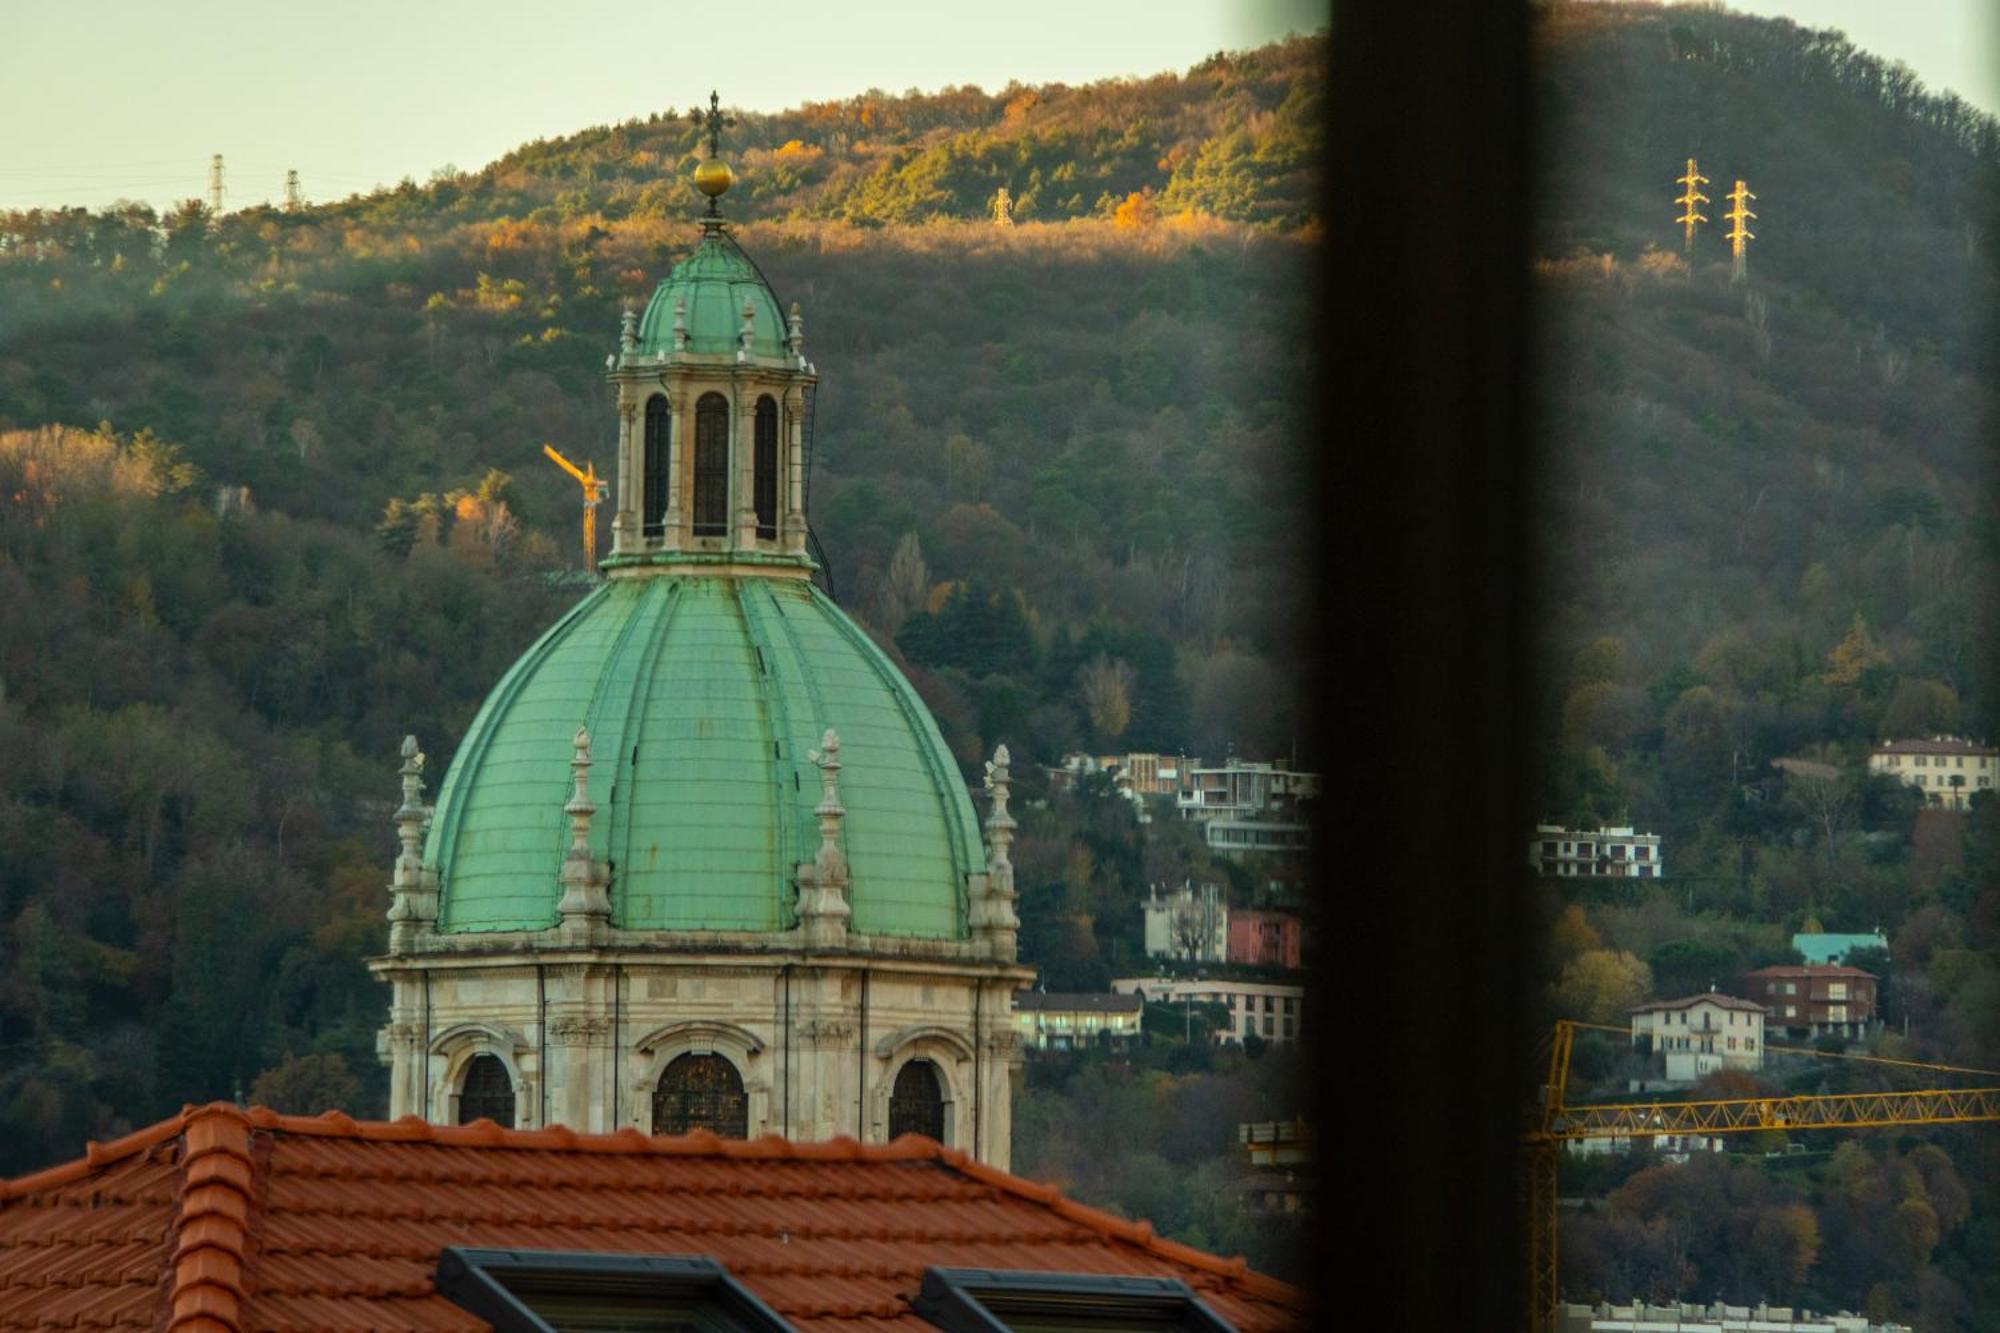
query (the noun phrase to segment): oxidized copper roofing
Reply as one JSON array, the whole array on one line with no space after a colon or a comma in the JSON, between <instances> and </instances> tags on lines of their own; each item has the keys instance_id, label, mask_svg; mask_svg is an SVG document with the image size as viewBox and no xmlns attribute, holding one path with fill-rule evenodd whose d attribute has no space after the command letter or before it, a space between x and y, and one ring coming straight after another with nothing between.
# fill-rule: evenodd
<instances>
[{"instance_id":1,"label":"oxidized copper roofing","mask_svg":"<svg viewBox=\"0 0 2000 1333\"><path fill-rule=\"evenodd\" d=\"M476 1330L486 1325L439 1295L431 1284L440 1250L450 1245L577 1251L707 1255L799 1329L922 1328L908 1305L929 1265L1179 1277L1224 1319L1246 1331L1304 1326L1302 1293L1229 1260L1155 1237L1148 1223L1121 1220L912 1134L886 1145L719 1139L713 1136L580 1135L563 1128L506 1131L487 1121L451 1128L418 1121L358 1122L337 1112L303 1118L216 1102L86 1151L84 1158L0 1184L0 1328L82 1327L204 1333L252 1329Z\"/></svg>"}]
</instances>

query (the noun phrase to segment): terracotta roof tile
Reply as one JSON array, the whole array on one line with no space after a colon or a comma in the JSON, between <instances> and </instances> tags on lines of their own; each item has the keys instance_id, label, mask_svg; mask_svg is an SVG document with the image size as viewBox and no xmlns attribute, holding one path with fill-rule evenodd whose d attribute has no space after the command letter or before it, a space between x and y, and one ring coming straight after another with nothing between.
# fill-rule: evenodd
<instances>
[{"instance_id":1,"label":"terracotta roof tile","mask_svg":"<svg viewBox=\"0 0 2000 1333\"><path fill-rule=\"evenodd\" d=\"M161 1329L184 1333L253 1328L457 1330L484 1326L434 1292L432 1276L445 1245L712 1256L794 1326L871 1333L923 1326L908 1307L929 1265L1181 1277L1231 1323L1247 1330L1302 1326L1301 1293L1229 1261L1154 1236L1148 1224L1119 1219L912 1135L888 1145L721 1140L703 1133L679 1138L504 1130L485 1122L463 1127L357 1122L345 1116L294 1117L215 1104L88 1150L84 1159L0 1185L0 1329L62 1326Z\"/></svg>"}]
</instances>

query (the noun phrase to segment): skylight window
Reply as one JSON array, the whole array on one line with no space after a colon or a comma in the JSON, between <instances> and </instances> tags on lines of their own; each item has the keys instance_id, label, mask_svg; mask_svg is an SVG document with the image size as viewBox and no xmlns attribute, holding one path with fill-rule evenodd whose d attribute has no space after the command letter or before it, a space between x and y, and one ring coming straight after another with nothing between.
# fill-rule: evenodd
<instances>
[{"instance_id":1,"label":"skylight window","mask_svg":"<svg viewBox=\"0 0 2000 1333\"><path fill-rule=\"evenodd\" d=\"M1231 1329L1179 1279L932 1267L927 1270L913 1306L916 1314L946 1333L1095 1333L1099 1330L1159 1331L1163 1333L1231 1333Z\"/></svg>"},{"instance_id":2,"label":"skylight window","mask_svg":"<svg viewBox=\"0 0 2000 1333\"><path fill-rule=\"evenodd\" d=\"M496 1333L679 1333L758 1333L788 1329L788 1325L711 1259L705 1257L524 1251L451 1247L441 1252L435 1282L441 1295L492 1325Z\"/></svg>"}]
</instances>

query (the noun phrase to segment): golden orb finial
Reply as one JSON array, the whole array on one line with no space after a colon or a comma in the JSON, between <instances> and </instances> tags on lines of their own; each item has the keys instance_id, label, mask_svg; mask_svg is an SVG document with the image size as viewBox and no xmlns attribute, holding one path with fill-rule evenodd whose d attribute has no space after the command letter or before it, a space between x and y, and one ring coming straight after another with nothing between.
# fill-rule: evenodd
<instances>
[{"instance_id":1,"label":"golden orb finial","mask_svg":"<svg viewBox=\"0 0 2000 1333\"><path fill-rule=\"evenodd\" d=\"M734 180L734 173L727 163L716 157L711 157L702 161L696 168L694 174L694 184L699 191L711 199L717 198L730 188Z\"/></svg>"}]
</instances>

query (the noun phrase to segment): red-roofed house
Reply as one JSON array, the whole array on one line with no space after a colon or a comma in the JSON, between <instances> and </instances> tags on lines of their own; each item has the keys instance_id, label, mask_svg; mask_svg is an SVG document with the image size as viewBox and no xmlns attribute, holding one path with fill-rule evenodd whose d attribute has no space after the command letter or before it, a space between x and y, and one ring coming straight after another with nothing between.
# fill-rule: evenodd
<instances>
[{"instance_id":1,"label":"red-roofed house","mask_svg":"<svg viewBox=\"0 0 2000 1333\"><path fill-rule=\"evenodd\" d=\"M200 1333L255 1329L423 1330L536 1328L496 1316L486 1302L634 1317L666 1298L721 1313L725 1327L867 1330L960 1326L952 1311L1004 1299L1016 1311L1077 1299L1180 1310L1188 1327L1211 1327L1210 1317L1244 1330L1304 1327L1307 1313L1299 1290L1172 1241L912 1134L883 1145L639 1134L579 1135L561 1127L506 1131L493 1124L359 1123L337 1113L307 1119L212 1103L88 1151L82 1159L0 1184L0 1328L84 1327Z\"/></svg>"},{"instance_id":2,"label":"red-roofed house","mask_svg":"<svg viewBox=\"0 0 2000 1333\"><path fill-rule=\"evenodd\" d=\"M1692 1082L1720 1068L1754 1070L1763 1067L1765 1008L1752 1001L1711 991L1678 999L1652 1002L1631 1008L1631 1040L1635 1047L1645 1042L1665 1055L1666 1075L1670 1081Z\"/></svg>"},{"instance_id":3,"label":"red-roofed house","mask_svg":"<svg viewBox=\"0 0 2000 1333\"><path fill-rule=\"evenodd\" d=\"M1995 777L2000 775L2000 749L1954 736L1889 741L1876 747L1869 756L1870 772L1891 776L1907 785L1918 786L1929 806L1958 810L1968 809L1969 797L1977 791L1994 789Z\"/></svg>"},{"instance_id":4,"label":"red-roofed house","mask_svg":"<svg viewBox=\"0 0 2000 1333\"><path fill-rule=\"evenodd\" d=\"M1862 1036L1875 1017L1877 976L1855 967L1824 965L1780 965L1749 972L1744 977L1746 992L1766 1006L1772 1026L1812 1035Z\"/></svg>"}]
</instances>

